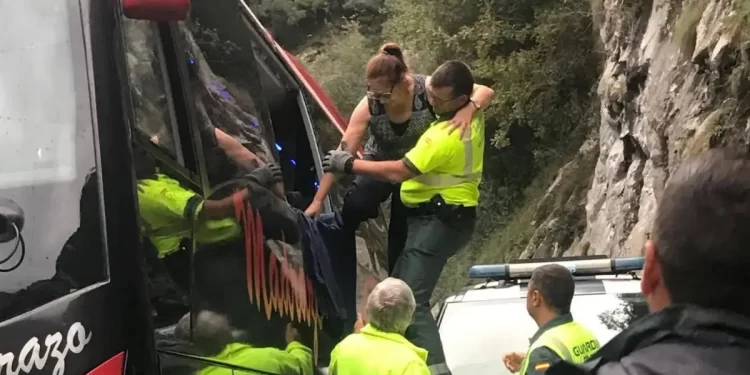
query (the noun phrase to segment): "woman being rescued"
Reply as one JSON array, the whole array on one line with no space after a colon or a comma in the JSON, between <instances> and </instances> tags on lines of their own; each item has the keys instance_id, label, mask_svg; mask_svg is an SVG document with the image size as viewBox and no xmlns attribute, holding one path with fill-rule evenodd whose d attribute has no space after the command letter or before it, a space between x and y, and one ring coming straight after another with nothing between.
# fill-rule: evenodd
<instances>
[{"instance_id":1,"label":"woman being rescued","mask_svg":"<svg viewBox=\"0 0 750 375\"><path fill-rule=\"evenodd\" d=\"M356 153L361 147L368 129L371 135L365 147L364 158L374 160L399 160L414 146L419 138L436 118L427 99L426 87L431 77L410 72L405 62L401 48L396 43L385 43L366 65L366 94L353 111L339 147ZM391 211L388 229L388 258L390 274L405 244L406 238L406 216L400 198L400 185L361 176L357 176L344 201L342 209L336 213L336 221L344 230L354 232L361 222L377 217L379 204L391 196ZM485 108L494 96L494 90L482 85L475 85L471 98L473 104L459 110L451 122L453 128L462 132L469 128L473 114L480 108ZM321 212L324 200L336 179L332 173L325 173L313 201L305 211L310 216L316 216Z\"/></svg>"}]
</instances>

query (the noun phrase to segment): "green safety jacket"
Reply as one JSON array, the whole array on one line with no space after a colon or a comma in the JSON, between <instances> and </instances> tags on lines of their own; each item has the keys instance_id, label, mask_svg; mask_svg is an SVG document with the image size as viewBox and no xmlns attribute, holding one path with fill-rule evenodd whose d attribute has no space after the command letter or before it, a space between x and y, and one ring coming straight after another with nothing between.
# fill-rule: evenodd
<instances>
[{"instance_id":1,"label":"green safety jacket","mask_svg":"<svg viewBox=\"0 0 750 375\"><path fill-rule=\"evenodd\" d=\"M389 375L393 374L406 375L431 375L426 363L427 351L412 344L400 334L383 332L368 324L357 333L349 335L336 346L331 354L331 358L329 370L330 375L347 375L351 374L364 375Z\"/></svg>"},{"instance_id":2,"label":"green safety jacket","mask_svg":"<svg viewBox=\"0 0 750 375\"><path fill-rule=\"evenodd\" d=\"M563 360L578 364L585 362L588 358L596 352L600 345L594 334L587 328L574 321L571 321L555 326L544 331L537 339L533 341L521 365L520 375L526 375L530 368L530 358L534 350L544 347L552 351ZM552 365L548 362L533 364L536 366L533 370L536 372L542 372Z\"/></svg>"},{"instance_id":3,"label":"green safety jacket","mask_svg":"<svg viewBox=\"0 0 750 375\"><path fill-rule=\"evenodd\" d=\"M216 360L249 369L247 370L233 370L229 368L218 366L209 366L202 369L198 375L242 375L261 374L296 375L313 375L313 361L311 349L296 341L288 344L285 350L280 350L276 348L258 348L242 343L233 343L226 346L222 352L212 358Z\"/></svg>"},{"instance_id":4,"label":"green safety jacket","mask_svg":"<svg viewBox=\"0 0 750 375\"><path fill-rule=\"evenodd\" d=\"M193 238L199 243L216 243L226 240L239 237L242 232L236 221L232 218L196 221L203 207L203 200L201 196L192 191L181 186L179 182L163 174L157 174L155 178L139 180L138 185L139 213L141 218L143 232L157 249L159 259L179 250L180 243L185 238Z\"/></svg>"},{"instance_id":5,"label":"green safety jacket","mask_svg":"<svg viewBox=\"0 0 750 375\"><path fill-rule=\"evenodd\" d=\"M483 112L479 111L472 117L471 130L462 138L458 132L450 133L444 126L449 119L440 119L434 122L420 138L415 146L404 156L404 162L411 167L419 171L418 175L402 183L400 193L403 203L408 206L413 206L427 202L436 195L440 194L448 204L470 207L478 206L479 190L483 168L483 160L485 141L485 125Z\"/></svg>"}]
</instances>

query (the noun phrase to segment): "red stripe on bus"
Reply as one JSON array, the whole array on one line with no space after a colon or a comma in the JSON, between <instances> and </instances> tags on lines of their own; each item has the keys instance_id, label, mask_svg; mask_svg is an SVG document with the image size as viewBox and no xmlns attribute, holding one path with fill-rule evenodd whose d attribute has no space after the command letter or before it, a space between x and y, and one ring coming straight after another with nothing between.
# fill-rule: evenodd
<instances>
[{"instance_id":1,"label":"red stripe on bus","mask_svg":"<svg viewBox=\"0 0 750 375\"><path fill-rule=\"evenodd\" d=\"M87 373L87 375L121 375L124 373L125 359L125 352L121 352L104 362L94 369Z\"/></svg>"}]
</instances>

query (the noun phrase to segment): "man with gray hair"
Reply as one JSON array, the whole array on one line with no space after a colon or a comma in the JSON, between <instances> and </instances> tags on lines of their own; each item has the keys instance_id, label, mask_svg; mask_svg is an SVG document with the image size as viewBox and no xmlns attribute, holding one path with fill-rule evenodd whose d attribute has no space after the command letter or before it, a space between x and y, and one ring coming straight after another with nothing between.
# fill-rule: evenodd
<instances>
[{"instance_id":1,"label":"man with gray hair","mask_svg":"<svg viewBox=\"0 0 750 375\"><path fill-rule=\"evenodd\" d=\"M416 304L412 290L403 280L388 278L375 286L368 298L366 311L370 322L357 333L351 334L335 347L331 355L330 375L378 375L393 374L416 375L430 375L426 362L427 351L410 343L403 335L412 322Z\"/></svg>"}]
</instances>

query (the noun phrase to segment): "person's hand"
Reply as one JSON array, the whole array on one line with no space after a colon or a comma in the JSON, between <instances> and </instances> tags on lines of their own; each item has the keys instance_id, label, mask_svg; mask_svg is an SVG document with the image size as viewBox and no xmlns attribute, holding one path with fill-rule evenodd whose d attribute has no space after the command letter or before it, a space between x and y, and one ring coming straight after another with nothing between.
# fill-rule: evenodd
<instances>
[{"instance_id":1,"label":"person's hand","mask_svg":"<svg viewBox=\"0 0 750 375\"><path fill-rule=\"evenodd\" d=\"M343 150L335 150L329 151L327 155L324 158L322 164L324 172L329 173L341 174L344 173L351 173L354 159L354 155L345 149Z\"/></svg>"},{"instance_id":2,"label":"person's hand","mask_svg":"<svg viewBox=\"0 0 750 375\"><path fill-rule=\"evenodd\" d=\"M247 178L257 183L262 186L270 188L274 184L282 181L283 177L281 169L278 165L272 163L264 166L259 167L254 170L245 176Z\"/></svg>"},{"instance_id":3,"label":"person's hand","mask_svg":"<svg viewBox=\"0 0 750 375\"><path fill-rule=\"evenodd\" d=\"M512 352L504 355L503 357L503 361L506 367L511 373L515 373L520 371L520 367L525 357L525 353L516 352Z\"/></svg>"},{"instance_id":4,"label":"person's hand","mask_svg":"<svg viewBox=\"0 0 750 375\"><path fill-rule=\"evenodd\" d=\"M323 202L315 200L313 200L313 202L309 205L305 211L305 214L310 217L316 217L322 212L323 208Z\"/></svg>"},{"instance_id":5,"label":"person's hand","mask_svg":"<svg viewBox=\"0 0 750 375\"><path fill-rule=\"evenodd\" d=\"M459 130L462 139L466 133L471 131L471 124L473 116L476 111L476 109L473 105L469 104L460 109L454 116L445 126L445 127L449 128L449 133L453 133L454 131Z\"/></svg>"},{"instance_id":6,"label":"person's hand","mask_svg":"<svg viewBox=\"0 0 750 375\"><path fill-rule=\"evenodd\" d=\"M285 333L285 342L288 344L295 341L300 341L300 335L298 330L294 326L291 322L287 323Z\"/></svg>"}]
</instances>

